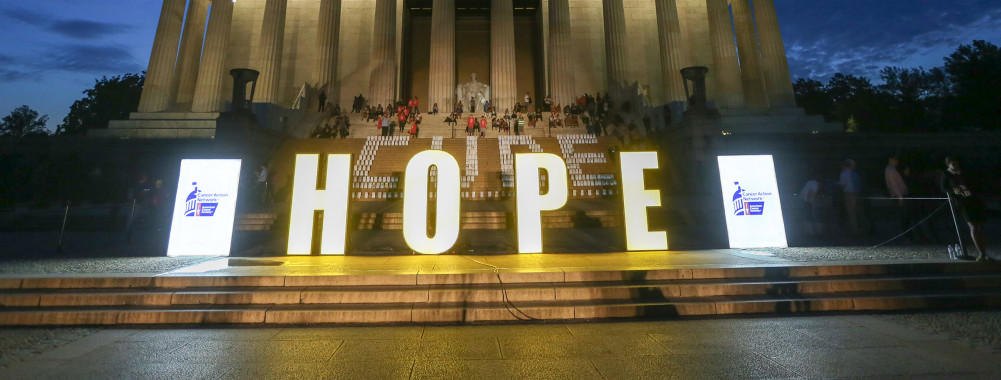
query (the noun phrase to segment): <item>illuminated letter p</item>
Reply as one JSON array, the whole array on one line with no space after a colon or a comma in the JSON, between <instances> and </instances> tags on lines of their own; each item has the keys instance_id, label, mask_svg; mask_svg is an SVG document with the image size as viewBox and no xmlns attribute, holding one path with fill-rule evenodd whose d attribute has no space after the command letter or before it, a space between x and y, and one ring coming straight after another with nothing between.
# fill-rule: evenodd
<instances>
[{"instance_id":1,"label":"illuminated letter p","mask_svg":"<svg viewBox=\"0 0 1001 380\"><path fill-rule=\"evenodd\" d=\"M517 226L519 253L542 253L542 238L541 211L560 209L568 200L568 189L567 168L565 163L559 156L543 153L533 153L531 154L516 154L515 163ZM548 193L540 196L540 169L545 169L548 174Z\"/></svg>"}]
</instances>

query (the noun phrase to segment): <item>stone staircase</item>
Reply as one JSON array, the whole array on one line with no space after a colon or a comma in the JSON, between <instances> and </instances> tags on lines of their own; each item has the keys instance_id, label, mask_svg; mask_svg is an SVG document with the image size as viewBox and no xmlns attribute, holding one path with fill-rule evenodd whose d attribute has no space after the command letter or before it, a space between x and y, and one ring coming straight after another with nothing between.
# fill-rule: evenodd
<instances>
[{"instance_id":1,"label":"stone staircase","mask_svg":"<svg viewBox=\"0 0 1001 380\"><path fill-rule=\"evenodd\" d=\"M8 277L0 279L0 325L269 324L349 323L354 324L495 322L521 320L583 320L617 318L660 318L715 315L778 314L995 307L1001 306L1001 265L956 262L931 263L847 265L843 264L751 267L675 267L671 269L594 271L552 268L542 272L503 269L475 271L433 270L429 272L383 274L378 271L341 272L336 274L269 275L266 258L255 264L248 259L228 259L245 261L242 266L261 265L244 275L178 274L101 277L76 276Z\"/></svg>"},{"instance_id":2,"label":"stone staircase","mask_svg":"<svg viewBox=\"0 0 1001 380\"><path fill-rule=\"evenodd\" d=\"M614 228L622 226L622 218L621 213L616 211L599 210L579 213L574 211L561 211L543 212L542 217L542 229L568 229L582 227L591 227ZM460 217L460 230L495 230L514 229L516 217L513 212L463 212ZM357 215L356 223L352 223L349 227L357 230L402 230L402 213L362 213Z\"/></svg>"},{"instance_id":3,"label":"stone staircase","mask_svg":"<svg viewBox=\"0 0 1001 380\"><path fill-rule=\"evenodd\" d=\"M512 154L535 152L553 153L565 158L570 182L570 199L600 198L614 196L619 188L615 173L620 172L609 155L609 149L617 145L617 140L609 137L594 137L582 134L569 134L555 137L511 136L506 135L495 138L442 138L438 137L413 139L403 136L374 136L361 139L297 139L285 141L268 165L279 173L293 173L295 154L304 152L317 153L351 154L353 158L351 198L355 201L378 201L397 200L402 197L403 173L407 163L416 154L427 149L441 149L455 157L462 172L461 197L465 200L503 200L514 196ZM286 185L281 178L273 187L280 188Z\"/></svg>"},{"instance_id":4,"label":"stone staircase","mask_svg":"<svg viewBox=\"0 0 1001 380\"><path fill-rule=\"evenodd\" d=\"M419 137L424 138L430 138L434 136L440 136L446 138L458 138L466 136L465 128L466 124L466 119L459 120L455 127L453 137L453 127L445 123L446 114L430 115L424 113L421 125ZM543 113L543 119L537 122L535 127L528 126L526 116L526 125L523 135L538 137L552 137L563 135L586 134L586 128L582 125L575 127L554 128L550 131L548 127L548 118L551 113ZM363 120L360 114L350 114L351 128L351 138L363 138L382 135L382 131L376 127L376 122ZM506 135L514 135L513 131L509 133L493 130L488 128L484 136L490 138ZM410 129L409 125L400 133L398 126L393 132L394 136L406 135ZM477 113L477 118L483 114ZM468 118L468 113L463 115Z\"/></svg>"}]
</instances>

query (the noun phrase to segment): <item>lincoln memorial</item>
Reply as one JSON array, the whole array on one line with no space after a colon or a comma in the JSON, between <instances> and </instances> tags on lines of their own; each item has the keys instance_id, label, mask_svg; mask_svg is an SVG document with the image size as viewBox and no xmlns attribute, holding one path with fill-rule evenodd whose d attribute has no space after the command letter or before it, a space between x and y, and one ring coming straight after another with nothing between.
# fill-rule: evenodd
<instances>
[{"instance_id":1,"label":"lincoln memorial","mask_svg":"<svg viewBox=\"0 0 1001 380\"><path fill-rule=\"evenodd\" d=\"M229 107L233 84L229 71L239 67L259 72L255 85L249 88L260 124L291 123L284 110L316 104L318 94L347 110L356 96L362 95L371 106L417 97L423 111L437 103L442 110L452 110L458 89L472 77L489 87L489 102L501 111L530 96L537 103L549 96L554 104L570 104L583 94L611 94L618 98L635 96L648 107L671 106L679 116L688 101L682 68L697 66L707 68L705 91L708 104L726 115L745 114L761 116L776 113L797 116L789 69L773 0L224 0L164 0L139 108L129 120L113 122L107 135L140 137L210 137L216 118ZM189 130L176 135L165 131Z\"/></svg>"}]
</instances>

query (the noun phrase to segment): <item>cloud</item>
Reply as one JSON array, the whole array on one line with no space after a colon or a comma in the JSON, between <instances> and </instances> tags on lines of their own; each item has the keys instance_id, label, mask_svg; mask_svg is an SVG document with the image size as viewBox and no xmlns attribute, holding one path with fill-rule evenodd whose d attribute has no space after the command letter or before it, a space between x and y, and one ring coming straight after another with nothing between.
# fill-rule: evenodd
<instances>
[{"instance_id":1,"label":"cloud","mask_svg":"<svg viewBox=\"0 0 1001 380\"><path fill-rule=\"evenodd\" d=\"M99 22L90 20L76 19L51 19L42 14L23 9L9 9L2 12L4 16L42 29L47 31L64 37L83 40L90 40L99 39L108 36L126 33L134 28L127 24Z\"/></svg>"},{"instance_id":2,"label":"cloud","mask_svg":"<svg viewBox=\"0 0 1001 380\"><path fill-rule=\"evenodd\" d=\"M24 71L10 69L4 68L0 68L0 83L4 83L13 82L36 78L29 73Z\"/></svg>"},{"instance_id":3,"label":"cloud","mask_svg":"<svg viewBox=\"0 0 1001 380\"><path fill-rule=\"evenodd\" d=\"M80 39L98 39L110 35L120 34L130 31L132 27L124 24L110 23L104 23L85 20L59 20L51 23L48 27L49 31L66 37Z\"/></svg>"},{"instance_id":4,"label":"cloud","mask_svg":"<svg viewBox=\"0 0 1001 380\"><path fill-rule=\"evenodd\" d=\"M952 0L947 7L938 0L882 1L874 3L869 0L843 0L831 3L776 0L793 77L826 78L838 72L876 78L880 69L885 66L915 67L920 66L930 67L942 65L941 59L961 44L968 44L974 39L990 39L1001 35L997 30L1001 30L1001 4L995 0Z\"/></svg>"},{"instance_id":5,"label":"cloud","mask_svg":"<svg viewBox=\"0 0 1001 380\"><path fill-rule=\"evenodd\" d=\"M37 26L43 25L49 21L42 14L23 9L10 9L2 11L6 17L29 24Z\"/></svg>"},{"instance_id":6,"label":"cloud","mask_svg":"<svg viewBox=\"0 0 1001 380\"><path fill-rule=\"evenodd\" d=\"M16 57L0 54L0 83L15 82L29 80L37 80L52 72L61 72L102 75L116 75L126 73L136 73L141 72L143 68L127 48L120 46L113 46L82 44L62 44L44 47L37 53L26 56Z\"/></svg>"},{"instance_id":7,"label":"cloud","mask_svg":"<svg viewBox=\"0 0 1001 380\"><path fill-rule=\"evenodd\" d=\"M134 72L141 70L133 55L126 48L118 46L105 46L78 44L67 44L51 48L43 59L37 63L36 67L46 70L56 70L72 72L103 74L111 73Z\"/></svg>"}]
</instances>

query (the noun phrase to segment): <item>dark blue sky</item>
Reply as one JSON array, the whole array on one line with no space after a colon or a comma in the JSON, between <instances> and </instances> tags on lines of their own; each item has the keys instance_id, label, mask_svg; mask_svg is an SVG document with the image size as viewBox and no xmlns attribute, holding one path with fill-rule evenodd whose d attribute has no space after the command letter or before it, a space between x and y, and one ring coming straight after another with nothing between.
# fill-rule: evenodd
<instances>
[{"instance_id":1,"label":"dark blue sky","mask_svg":"<svg viewBox=\"0 0 1001 380\"><path fill-rule=\"evenodd\" d=\"M145 70L163 0L43 0L35 2L4 1L0 6L0 115L6 115L15 107L26 104L50 117L50 128L61 122L73 101L82 97L82 91L91 87L96 78ZM1001 0L775 0L794 77L810 77L824 79L837 71L876 78L880 68L889 65L907 67L934 67L942 64L942 58L959 46L981 38L1001 45Z\"/></svg>"}]
</instances>

